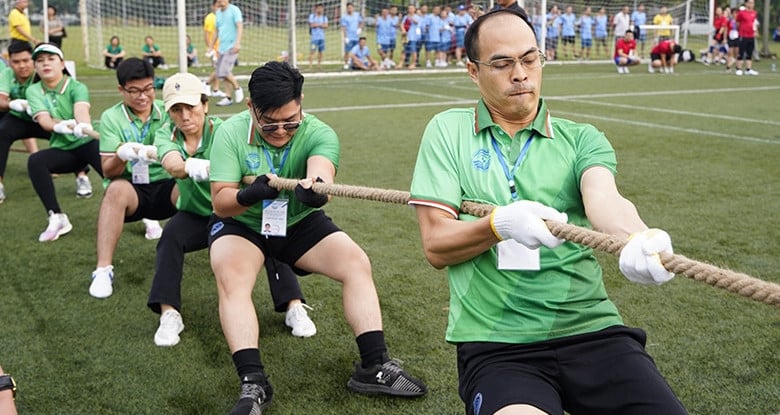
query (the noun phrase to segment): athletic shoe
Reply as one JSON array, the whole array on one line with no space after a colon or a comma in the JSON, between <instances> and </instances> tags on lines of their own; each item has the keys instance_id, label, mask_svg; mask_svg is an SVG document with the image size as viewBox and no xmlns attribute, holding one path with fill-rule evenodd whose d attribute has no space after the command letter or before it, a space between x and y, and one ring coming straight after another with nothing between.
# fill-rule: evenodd
<instances>
[{"instance_id":1,"label":"athletic shoe","mask_svg":"<svg viewBox=\"0 0 780 415\"><path fill-rule=\"evenodd\" d=\"M292 328L292 335L298 337L310 337L316 334L316 327L312 320L308 316L306 309L312 310L311 306L301 303L299 303L287 310L285 321L286 326Z\"/></svg>"},{"instance_id":2,"label":"athletic shoe","mask_svg":"<svg viewBox=\"0 0 780 415\"><path fill-rule=\"evenodd\" d=\"M240 398L230 413L230 415L261 415L263 410L272 402L273 390L271 386L262 374L251 374L243 377L242 381Z\"/></svg>"},{"instance_id":3,"label":"athletic shoe","mask_svg":"<svg viewBox=\"0 0 780 415\"><path fill-rule=\"evenodd\" d=\"M90 180L88 176L84 175L85 176L78 176L76 179L76 194L78 198L88 198L92 196L92 186Z\"/></svg>"},{"instance_id":4,"label":"athletic shoe","mask_svg":"<svg viewBox=\"0 0 780 415\"><path fill-rule=\"evenodd\" d=\"M113 272L113 266L109 265L109 266L98 268L92 273L92 281L89 288L90 295L96 298L106 298L112 295L113 290L112 283L114 275Z\"/></svg>"},{"instance_id":5,"label":"athletic shoe","mask_svg":"<svg viewBox=\"0 0 780 415\"><path fill-rule=\"evenodd\" d=\"M61 236L71 231L72 230L72 226L68 219L67 215L63 213L54 213L53 211L49 211L48 225L45 231L39 235L39 242L53 241L56 240Z\"/></svg>"},{"instance_id":6,"label":"athletic shoe","mask_svg":"<svg viewBox=\"0 0 780 415\"><path fill-rule=\"evenodd\" d=\"M465 63L461 61L458 61L456 64L456 66L461 67L465 67Z\"/></svg>"},{"instance_id":7,"label":"athletic shoe","mask_svg":"<svg viewBox=\"0 0 780 415\"><path fill-rule=\"evenodd\" d=\"M630 72L629 68L627 67L623 67L623 73L625 74L629 74Z\"/></svg>"},{"instance_id":8,"label":"athletic shoe","mask_svg":"<svg viewBox=\"0 0 780 415\"><path fill-rule=\"evenodd\" d=\"M349 64L345 64L343 67L344 70L349 70L350 68Z\"/></svg>"},{"instance_id":9,"label":"athletic shoe","mask_svg":"<svg viewBox=\"0 0 780 415\"><path fill-rule=\"evenodd\" d=\"M0 184L0 204L3 203L6 197L4 186L1 182Z\"/></svg>"},{"instance_id":10,"label":"athletic shoe","mask_svg":"<svg viewBox=\"0 0 780 415\"><path fill-rule=\"evenodd\" d=\"M655 73L655 69L654 68L652 65L648 65L648 72L651 73Z\"/></svg>"},{"instance_id":11,"label":"athletic shoe","mask_svg":"<svg viewBox=\"0 0 780 415\"><path fill-rule=\"evenodd\" d=\"M155 220L145 219L141 219L145 226L145 238L148 240L156 240L160 238L162 234L163 230L159 223L159 221Z\"/></svg>"},{"instance_id":12,"label":"athletic shoe","mask_svg":"<svg viewBox=\"0 0 780 415\"><path fill-rule=\"evenodd\" d=\"M743 71L741 69L737 69L735 72L735 75L740 76L744 75L743 74Z\"/></svg>"},{"instance_id":13,"label":"athletic shoe","mask_svg":"<svg viewBox=\"0 0 780 415\"><path fill-rule=\"evenodd\" d=\"M166 64L161 64L163 65L159 65L159 69L164 70L168 70L169 68L170 67Z\"/></svg>"},{"instance_id":14,"label":"athletic shoe","mask_svg":"<svg viewBox=\"0 0 780 415\"><path fill-rule=\"evenodd\" d=\"M244 92L242 88L239 88L234 91L234 101L240 104L241 103L244 101Z\"/></svg>"},{"instance_id":15,"label":"athletic shoe","mask_svg":"<svg viewBox=\"0 0 780 415\"><path fill-rule=\"evenodd\" d=\"M220 90L213 90L210 96L212 97L219 98L223 98L227 97L226 93Z\"/></svg>"},{"instance_id":16,"label":"athletic shoe","mask_svg":"<svg viewBox=\"0 0 780 415\"><path fill-rule=\"evenodd\" d=\"M391 359L384 363L375 365L369 368L363 368L359 362L355 362L355 372L349 380L347 384L348 389L354 392L366 394L384 394L393 396L410 397L415 397L424 395L427 391L427 387L422 381L415 378L406 373L395 359Z\"/></svg>"},{"instance_id":17,"label":"athletic shoe","mask_svg":"<svg viewBox=\"0 0 780 415\"><path fill-rule=\"evenodd\" d=\"M617 66L617 70L618 74L620 74L624 73L623 71L623 67L621 66Z\"/></svg>"},{"instance_id":18,"label":"athletic shoe","mask_svg":"<svg viewBox=\"0 0 780 415\"><path fill-rule=\"evenodd\" d=\"M227 97L225 97L218 101L216 105L219 106L228 106L232 105L233 101L229 98Z\"/></svg>"},{"instance_id":19,"label":"athletic shoe","mask_svg":"<svg viewBox=\"0 0 780 415\"><path fill-rule=\"evenodd\" d=\"M174 346L179 343L180 339L179 334L183 331L184 327L181 315L177 310L172 309L162 313L159 319L160 323L159 327L154 336L154 341L157 346Z\"/></svg>"},{"instance_id":20,"label":"athletic shoe","mask_svg":"<svg viewBox=\"0 0 780 415\"><path fill-rule=\"evenodd\" d=\"M759 75L759 72L756 71L751 68L752 69L747 69L745 72L746 75L755 76Z\"/></svg>"}]
</instances>

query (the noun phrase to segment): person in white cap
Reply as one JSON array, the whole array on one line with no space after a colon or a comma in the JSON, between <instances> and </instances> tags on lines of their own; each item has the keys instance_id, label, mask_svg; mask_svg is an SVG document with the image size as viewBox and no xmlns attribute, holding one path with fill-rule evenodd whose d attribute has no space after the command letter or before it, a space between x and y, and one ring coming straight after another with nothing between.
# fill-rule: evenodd
<instances>
[{"instance_id":1,"label":"person in white cap","mask_svg":"<svg viewBox=\"0 0 780 415\"><path fill-rule=\"evenodd\" d=\"M63 213L57 201L52 175L80 171L88 163L102 176L102 168L98 148L98 141L93 138L94 134L91 124L89 94L87 86L70 77L65 65L62 51L53 44L43 43L35 48L32 55L36 72L34 83L27 88L26 95L29 110L33 120L39 124L43 130L51 132L49 148L32 154L28 159L28 172L33 186L49 216L47 229L39 235L39 242L52 241L69 232L73 228L67 216Z\"/></svg>"},{"instance_id":2,"label":"person in white cap","mask_svg":"<svg viewBox=\"0 0 780 415\"><path fill-rule=\"evenodd\" d=\"M184 326L181 314L181 283L183 275L184 254L208 248L208 225L212 212L209 177L211 145L215 132L223 122L218 116L208 116L208 89L197 76L189 73L177 73L166 80L163 89L164 107L171 121L157 130L154 142L161 165L176 179L179 192L177 203L178 211L166 224L161 238L158 242L155 273L148 300L149 308L160 315L160 325L154 337L155 344L159 346L173 346L179 343ZM296 276L288 265L268 257L266 264L271 294L277 311L287 311L286 324L292 328L292 334L299 337L310 337L316 333L316 327L307 314L301 290Z\"/></svg>"}]
</instances>

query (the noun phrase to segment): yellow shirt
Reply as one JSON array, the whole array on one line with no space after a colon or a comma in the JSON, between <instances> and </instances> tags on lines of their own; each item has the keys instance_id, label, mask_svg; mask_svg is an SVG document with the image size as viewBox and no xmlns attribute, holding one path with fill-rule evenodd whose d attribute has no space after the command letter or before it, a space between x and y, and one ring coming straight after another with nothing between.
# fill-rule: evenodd
<instances>
[{"instance_id":1,"label":"yellow shirt","mask_svg":"<svg viewBox=\"0 0 780 415\"><path fill-rule=\"evenodd\" d=\"M668 26L673 24L673 18L670 13L663 15L659 14L654 16L653 23L655 25ZM658 36L662 36L671 37L671 30L665 29L660 29L656 32Z\"/></svg>"},{"instance_id":2,"label":"yellow shirt","mask_svg":"<svg viewBox=\"0 0 780 415\"><path fill-rule=\"evenodd\" d=\"M203 24L203 29L207 35L207 39L210 44L216 34L216 16L213 11L205 16ZM219 40L213 45L213 50L218 50L219 44ZM208 43L206 46L208 47Z\"/></svg>"},{"instance_id":3,"label":"yellow shirt","mask_svg":"<svg viewBox=\"0 0 780 415\"><path fill-rule=\"evenodd\" d=\"M17 27L21 27L27 34L31 35L31 25L30 21L24 13L13 7L8 17L8 21L10 34L11 39L17 39L25 41L29 41L29 39L20 33L17 29Z\"/></svg>"}]
</instances>

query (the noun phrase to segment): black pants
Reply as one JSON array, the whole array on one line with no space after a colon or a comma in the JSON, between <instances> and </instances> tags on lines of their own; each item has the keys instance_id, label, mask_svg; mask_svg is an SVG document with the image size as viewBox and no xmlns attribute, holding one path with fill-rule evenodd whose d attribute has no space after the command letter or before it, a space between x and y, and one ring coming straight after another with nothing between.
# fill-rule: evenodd
<instances>
[{"instance_id":1,"label":"black pants","mask_svg":"<svg viewBox=\"0 0 780 415\"><path fill-rule=\"evenodd\" d=\"M112 58L110 57L105 57L104 62L105 66L110 69L116 69L123 60L123 58L119 58L115 59L112 63Z\"/></svg>"},{"instance_id":2,"label":"black pants","mask_svg":"<svg viewBox=\"0 0 780 415\"><path fill-rule=\"evenodd\" d=\"M156 268L147 306L157 313L161 312L160 304L168 304L181 311L181 284L183 276L184 254L208 248L208 225L210 217L197 215L189 212L179 211L166 223L161 237L157 245ZM305 302L296 276L288 265L268 257L265 262L270 290L275 310L281 312L286 311L288 302L294 299L300 299Z\"/></svg>"},{"instance_id":3,"label":"black pants","mask_svg":"<svg viewBox=\"0 0 780 415\"><path fill-rule=\"evenodd\" d=\"M147 61L155 68L156 68L161 65L165 65L165 62L163 57L162 56L156 57L158 56L151 56L144 58Z\"/></svg>"},{"instance_id":4,"label":"black pants","mask_svg":"<svg viewBox=\"0 0 780 415\"><path fill-rule=\"evenodd\" d=\"M30 121L24 120L10 113L3 116L0 120L0 178L5 175L10 148L13 142L20 139L31 138L38 138L49 139L50 133L41 128L37 123Z\"/></svg>"},{"instance_id":5,"label":"black pants","mask_svg":"<svg viewBox=\"0 0 780 415\"><path fill-rule=\"evenodd\" d=\"M51 148L39 151L31 155L28 159L28 173L34 188L47 212L61 213L57 200L53 180L50 174L55 173L59 174L82 171L86 163L90 165L102 176L102 167L99 152L99 140L91 140L90 142L74 149L66 150Z\"/></svg>"}]
</instances>

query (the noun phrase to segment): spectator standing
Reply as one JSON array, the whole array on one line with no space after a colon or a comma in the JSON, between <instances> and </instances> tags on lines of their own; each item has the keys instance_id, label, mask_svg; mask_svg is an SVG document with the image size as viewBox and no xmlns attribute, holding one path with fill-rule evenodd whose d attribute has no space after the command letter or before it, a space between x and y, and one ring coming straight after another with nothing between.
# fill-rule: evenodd
<instances>
[{"instance_id":1,"label":"spectator standing","mask_svg":"<svg viewBox=\"0 0 780 415\"><path fill-rule=\"evenodd\" d=\"M115 70L118 66L123 60L126 55L126 53L121 45L120 40L118 36L115 35L110 38L110 42L103 51L104 61L105 66L110 69Z\"/></svg>"},{"instance_id":2,"label":"spectator standing","mask_svg":"<svg viewBox=\"0 0 780 415\"><path fill-rule=\"evenodd\" d=\"M49 42L61 49L63 40L66 35L66 30L63 22L57 13L56 7L49 5L47 9L48 30ZM41 22L41 28L43 31L43 22Z\"/></svg>"},{"instance_id":3,"label":"spectator standing","mask_svg":"<svg viewBox=\"0 0 780 415\"><path fill-rule=\"evenodd\" d=\"M558 20L560 27L563 54L565 58L575 57L576 49L576 28L575 26L577 19L576 15L573 11L573 6L567 6L563 14L559 18Z\"/></svg>"},{"instance_id":4,"label":"spectator standing","mask_svg":"<svg viewBox=\"0 0 780 415\"><path fill-rule=\"evenodd\" d=\"M726 6L724 9L724 15L728 18L727 40L728 52L726 66L726 72L730 72L732 66L735 66L739 53L739 33L735 19L735 15L730 7Z\"/></svg>"},{"instance_id":5,"label":"spectator standing","mask_svg":"<svg viewBox=\"0 0 780 415\"><path fill-rule=\"evenodd\" d=\"M203 26L205 44L207 48L206 57L210 59L214 70L209 76L210 90L210 96L218 98L224 98L227 96L224 92L220 90L220 80L216 76L216 66L219 56L219 39L217 38L216 17L216 11L218 7L219 0L213 0L210 12L204 17Z\"/></svg>"},{"instance_id":6,"label":"spectator standing","mask_svg":"<svg viewBox=\"0 0 780 415\"><path fill-rule=\"evenodd\" d=\"M647 24L647 17L644 4L639 3L636 8L631 15L631 21L634 26L635 38L639 44L639 56L644 59L645 56L645 46L647 33L640 26Z\"/></svg>"},{"instance_id":7,"label":"spectator standing","mask_svg":"<svg viewBox=\"0 0 780 415\"><path fill-rule=\"evenodd\" d=\"M29 4L29 0L16 0L14 6L9 13L8 17L9 35L10 33L11 44L18 42L25 42L34 45L38 44L39 40L32 35L30 21L25 12Z\"/></svg>"},{"instance_id":8,"label":"spectator standing","mask_svg":"<svg viewBox=\"0 0 780 415\"><path fill-rule=\"evenodd\" d=\"M463 53L465 49L465 34L468 27L472 24L474 20L471 15L467 13L466 7L463 5L458 5L457 12L453 19L453 25L455 30L456 46L455 52L456 66L464 67L466 65L463 61Z\"/></svg>"},{"instance_id":9,"label":"spectator standing","mask_svg":"<svg viewBox=\"0 0 780 415\"><path fill-rule=\"evenodd\" d=\"M416 69L418 44L421 40L421 18L417 13L416 7L410 4L407 8L407 13L402 20L401 24L404 49L400 60L397 65L397 68L403 68L404 64L408 61L408 69Z\"/></svg>"},{"instance_id":10,"label":"spectator standing","mask_svg":"<svg viewBox=\"0 0 780 415\"><path fill-rule=\"evenodd\" d=\"M442 21L440 17L441 11L441 7L437 5L432 8L432 12L424 18L425 29L424 32L426 35L425 45L426 55L426 67L440 66L439 59L438 59L441 40L441 31L446 21ZM434 60L432 65L431 56Z\"/></svg>"},{"instance_id":11,"label":"spectator standing","mask_svg":"<svg viewBox=\"0 0 780 415\"><path fill-rule=\"evenodd\" d=\"M759 73L752 68L753 55L755 48L757 13L754 8L755 6L755 0L747 0L744 5L744 9L740 8L736 15L735 19L739 35L739 57L736 63L736 68L735 75L740 76L744 74L742 68L744 63L745 68L744 75L757 76Z\"/></svg>"},{"instance_id":12,"label":"spectator standing","mask_svg":"<svg viewBox=\"0 0 780 415\"><path fill-rule=\"evenodd\" d=\"M594 20L592 16L592 10L590 6L586 6L582 14L578 20L577 26L579 26L581 43L581 49L579 54L580 60L590 60L591 51L593 42L593 30Z\"/></svg>"},{"instance_id":13,"label":"spectator standing","mask_svg":"<svg viewBox=\"0 0 780 415\"><path fill-rule=\"evenodd\" d=\"M629 6L625 5L621 7L621 11L616 14L613 18L612 27L613 25L613 34L616 42L620 39L624 37L625 32L631 29L630 24L631 24L631 20L629 12Z\"/></svg>"},{"instance_id":14,"label":"spectator standing","mask_svg":"<svg viewBox=\"0 0 780 415\"><path fill-rule=\"evenodd\" d=\"M360 35L362 31L363 23L363 19L360 13L355 12L353 3L350 2L346 4L346 13L341 16L340 25L344 42L344 69L349 69L349 54L352 49L358 43Z\"/></svg>"},{"instance_id":15,"label":"spectator standing","mask_svg":"<svg viewBox=\"0 0 780 415\"><path fill-rule=\"evenodd\" d=\"M636 42L634 39L634 32L630 30L625 30L623 38L617 40L613 57L615 63L619 74L626 74L630 73L628 67L631 66L638 65L640 61L635 55L636 49Z\"/></svg>"},{"instance_id":16,"label":"spectator standing","mask_svg":"<svg viewBox=\"0 0 780 415\"><path fill-rule=\"evenodd\" d=\"M607 41L609 26L609 18L604 7L600 7L594 20L595 20L594 36L596 45L596 54L600 56L607 55L609 50L607 46Z\"/></svg>"},{"instance_id":17,"label":"spectator standing","mask_svg":"<svg viewBox=\"0 0 780 415\"><path fill-rule=\"evenodd\" d=\"M605 136L593 126L551 116L541 95L543 58L526 15L502 9L483 16L472 25L466 37L469 77L479 88L481 97L474 107L448 110L433 117L423 134L411 186L410 204L415 207L425 256L436 269L447 268L450 292L449 319L445 340L457 346L458 390L467 414L640 414L683 415L687 413L645 349L646 332L625 326L614 303L607 297L602 272L590 248L554 237L543 220L578 223L623 238L634 235L621 253L620 269L630 281L657 285L675 276L664 269L657 253L673 253L669 234L659 229L648 230L633 204L620 194L615 183L615 153ZM458 211L463 201L478 201L497 206L489 216L478 218Z\"/></svg>"},{"instance_id":18,"label":"spectator standing","mask_svg":"<svg viewBox=\"0 0 780 415\"><path fill-rule=\"evenodd\" d=\"M159 46L155 44L153 37L149 35L147 35L144 40L144 44L141 49L143 59L150 63L154 68L159 68L164 70L169 69L162 54L162 52Z\"/></svg>"},{"instance_id":19,"label":"spectator standing","mask_svg":"<svg viewBox=\"0 0 780 415\"><path fill-rule=\"evenodd\" d=\"M226 95L215 105L226 106L236 103L242 104L244 100L244 92L233 75L233 69L237 61L241 46L243 31L243 18L241 10L227 0L217 0L216 21L216 36L209 45L209 49L218 51L218 58L215 71L209 79L209 83L214 91L219 84L215 80L224 80L229 87ZM214 49L218 42L218 49Z\"/></svg>"},{"instance_id":20,"label":"spectator standing","mask_svg":"<svg viewBox=\"0 0 780 415\"><path fill-rule=\"evenodd\" d=\"M729 21L721 7L716 7L713 22L713 34L710 46L706 57L703 61L704 65L726 63L725 57L728 52L727 44L726 44L728 35Z\"/></svg>"},{"instance_id":21,"label":"spectator standing","mask_svg":"<svg viewBox=\"0 0 780 415\"><path fill-rule=\"evenodd\" d=\"M559 20L560 11L557 5L553 5L550 9L549 13L547 13L547 34L545 42L546 50L546 59L552 61L557 60L557 49L559 34Z\"/></svg>"},{"instance_id":22,"label":"spectator standing","mask_svg":"<svg viewBox=\"0 0 780 415\"><path fill-rule=\"evenodd\" d=\"M308 18L311 39L310 42L309 68L311 69L313 65L313 60L316 53L317 56L317 66L320 67L322 62L322 56L325 49L325 30L328 26L328 17L324 15L324 6L321 2L314 6L314 13L310 14Z\"/></svg>"},{"instance_id":23,"label":"spectator standing","mask_svg":"<svg viewBox=\"0 0 780 415\"><path fill-rule=\"evenodd\" d=\"M674 24L674 19L668 11L667 6L661 6L658 14L654 16L653 21L653 25L664 26L670 26ZM656 34L658 41L667 40L671 38L672 33L670 29L657 29Z\"/></svg>"},{"instance_id":24,"label":"spectator standing","mask_svg":"<svg viewBox=\"0 0 780 415\"><path fill-rule=\"evenodd\" d=\"M379 53L381 61L381 65L386 69L391 69L395 64L393 60L394 51L396 47L397 30L399 23L398 16L391 16L389 8L383 8L377 18L376 28L377 44L377 49Z\"/></svg>"},{"instance_id":25,"label":"spectator standing","mask_svg":"<svg viewBox=\"0 0 780 415\"><path fill-rule=\"evenodd\" d=\"M449 58L456 48L453 39L455 30L453 26L454 21L451 17L451 10L447 7L445 7L440 10L439 17L440 39L438 51L437 67L447 67L449 62Z\"/></svg>"}]
</instances>

